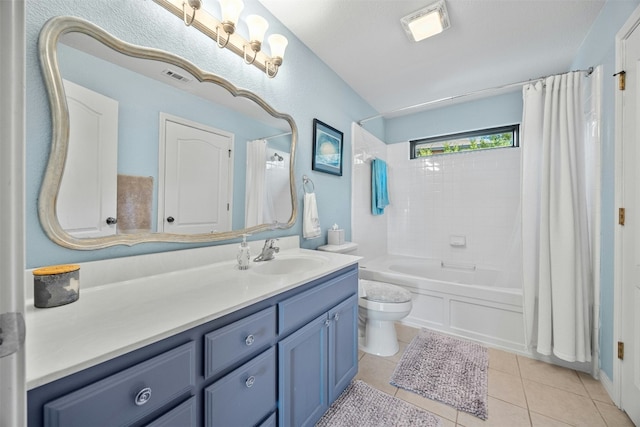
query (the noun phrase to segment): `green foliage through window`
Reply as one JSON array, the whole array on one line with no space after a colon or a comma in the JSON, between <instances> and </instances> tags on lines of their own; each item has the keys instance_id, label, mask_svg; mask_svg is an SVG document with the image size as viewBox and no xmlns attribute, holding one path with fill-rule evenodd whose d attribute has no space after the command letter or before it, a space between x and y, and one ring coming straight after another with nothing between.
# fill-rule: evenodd
<instances>
[{"instance_id":1,"label":"green foliage through window","mask_svg":"<svg viewBox=\"0 0 640 427\"><path fill-rule=\"evenodd\" d=\"M435 137L416 140L410 142L411 151L410 156L412 159L416 158L429 157L434 155L455 153L507 147L517 147L519 144L519 125L513 125L496 128L492 128Z\"/></svg>"}]
</instances>

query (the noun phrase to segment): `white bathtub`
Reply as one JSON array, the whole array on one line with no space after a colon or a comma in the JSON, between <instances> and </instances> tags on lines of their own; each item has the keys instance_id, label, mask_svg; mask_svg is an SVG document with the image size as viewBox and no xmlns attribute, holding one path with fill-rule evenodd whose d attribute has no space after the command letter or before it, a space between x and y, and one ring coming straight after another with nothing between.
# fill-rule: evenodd
<instances>
[{"instance_id":1,"label":"white bathtub","mask_svg":"<svg viewBox=\"0 0 640 427\"><path fill-rule=\"evenodd\" d=\"M415 327L425 327L468 338L494 346L525 353L524 338L522 292L517 283L508 283L505 275L495 270L478 268L468 265L443 264L438 260L392 255L389 255L360 263L360 278L397 284L407 289L413 294L413 310L402 322Z\"/></svg>"}]
</instances>

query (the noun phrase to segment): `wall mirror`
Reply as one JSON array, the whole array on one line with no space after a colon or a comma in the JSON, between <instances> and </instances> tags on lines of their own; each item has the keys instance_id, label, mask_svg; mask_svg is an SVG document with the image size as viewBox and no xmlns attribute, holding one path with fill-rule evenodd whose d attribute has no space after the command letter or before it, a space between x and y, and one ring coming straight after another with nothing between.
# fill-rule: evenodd
<instances>
[{"instance_id":1,"label":"wall mirror","mask_svg":"<svg viewBox=\"0 0 640 427\"><path fill-rule=\"evenodd\" d=\"M231 82L202 70L183 58L168 52L129 44L87 21L73 17L56 17L47 22L40 33L39 54L52 115L52 145L39 199L39 219L46 233L56 244L75 249L88 250L117 245L132 245L145 242L205 242L236 238L243 234L292 227L298 213L293 171L298 128L291 116L277 111L254 93L235 87Z\"/></svg>"}]
</instances>

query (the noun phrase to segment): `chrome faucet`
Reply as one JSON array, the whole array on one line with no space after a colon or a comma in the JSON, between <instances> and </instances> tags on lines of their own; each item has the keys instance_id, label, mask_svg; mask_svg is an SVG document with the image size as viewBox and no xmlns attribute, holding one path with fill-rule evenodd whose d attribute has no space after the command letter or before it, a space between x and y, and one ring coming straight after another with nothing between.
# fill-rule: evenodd
<instances>
[{"instance_id":1,"label":"chrome faucet","mask_svg":"<svg viewBox=\"0 0 640 427\"><path fill-rule=\"evenodd\" d=\"M274 259L275 253L279 253L279 247L274 246L278 239L266 239L264 246L260 255L254 258L254 262L267 261Z\"/></svg>"}]
</instances>

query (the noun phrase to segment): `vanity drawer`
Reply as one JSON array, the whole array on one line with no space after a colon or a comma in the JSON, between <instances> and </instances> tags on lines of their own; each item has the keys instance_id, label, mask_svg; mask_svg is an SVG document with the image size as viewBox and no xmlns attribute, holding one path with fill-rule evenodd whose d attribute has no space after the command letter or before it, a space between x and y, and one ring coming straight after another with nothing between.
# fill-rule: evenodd
<instances>
[{"instance_id":1,"label":"vanity drawer","mask_svg":"<svg viewBox=\"0 0 640 427\"><path fill-rule=\"evenodd\" d=\"M205 427L224 426L255 426L275 409L277 401L277 384L276 353L274 346L214 383L205 390Z\"/></svg>"},{"instance_id":2,"label":"vanity drawer","mask_svg":"<svg viewBox=\"0 0 640 427\"><path fill-rule=\"evenodd\" d=\"M148 415L192 389L195 384L195 343L190 342L76 391L44 405L45 427L85 427L89 424L95 427L102 426L120 426L130 424Z\"/></svg>"},{"instance_id":3,"label":"vanity drawer","mask_svg":"<svg viewBox=\"0 0 640 427\"><path fill-rule=\"evenodd\" d=\"M259 427L276 427L277 425L277 416L275 412L273 412L268 418L261 423L260 422Z\"/></svg>"},{"instance_id":4,"label":"vanity drawer","mask_svg":"<svg viewBox=\"0 0 640 427\"><path fill-rule=\"evenodd\" d=\"M279 332L281 336L287 335L350 296L357 293L358 289L358 271L355 269L344 274L334 278L321 285L285 300L279 303Z\"/></svg>"},{"instance_id":5,"label":"vanity drawer","mask_svg":"<svg viewBox=\"0 0 640 427\"><path fill-rule=\"evenodd\" d=\"M146 427L197 427L197 418L196 413L197 405L195 397L192 397L162 416L151 423L146 425Z\"/></svg>"},{"instance_id":6,"label":"vanity drawer","mask_svg":"<svg viewBox=\"0 0 640 427\"><path fill-rule=\"evenodd\" d=\"M240 362L249 358L273 344L276 337L276 307L272 306L205 335L205 364L204 375L206 379L211 377L230 366L235 362Z\"/></svg>"}]
</instances>

